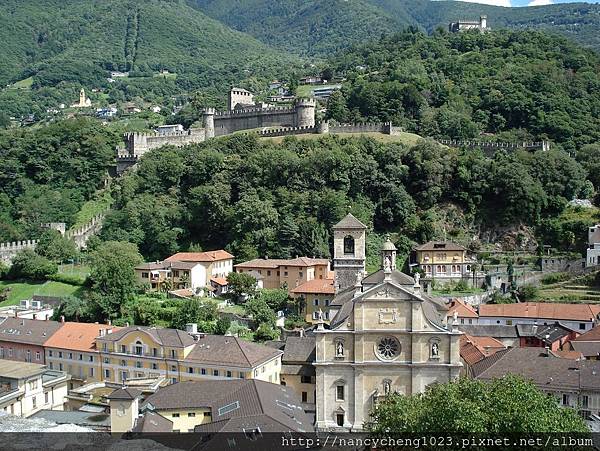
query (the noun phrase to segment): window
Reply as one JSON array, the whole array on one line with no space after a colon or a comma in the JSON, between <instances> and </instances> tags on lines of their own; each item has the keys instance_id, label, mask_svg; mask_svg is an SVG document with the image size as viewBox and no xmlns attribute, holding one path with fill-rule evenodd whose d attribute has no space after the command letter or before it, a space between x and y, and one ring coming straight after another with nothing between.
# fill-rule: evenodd
<instances>
[{"instance_id":1,"label":"window","mask_svg":"<svg viewBox=\"0 0 600 451\"><path fill-rule=\"evenodd\" d=\"M195 413L193 412L189 412L188 415L188 417L195 417Z\"/></svg>"},{"instance_id":2,"label":"window","mask_svg":"<svg viewBox=\"0 0 600 451\"><path fill-rule=\"evenodd\" d=\"M243 372L239 372L239 377L240 379L244 379L245 378L245 374Z\"/></svg>"},{"instance_id":3,"label":"window","mask_svg":"<svg viewBox=\"0 0 600 451\"><path fill-rule=\"evenodd\" d=\"M206 369L204 368L201 369L201 374L204 375L206 375Z\"/></svg>"},{"instance_id":4,"label":"window","mask_svg":"<svg viewBox=\"0 0 600 451\"><path fill-rule=\"evenodd\" d=\"M141 342L140 341L136 341L135 346L135 354L141 356L143 353L143 346Z\"/></svg>"},{"instance_id":5,"label":"window","mask_svg":"<svg viewBox=\"0 0 600 451\"><path fill-rule=\"evenodd\" d=\"M584 395L582 398L582 407L587 408L589 403L589 399L587 395Z\"/></svg>"},{"instance_id":6,"label":"window","mask_svg":"<svg viewBox=\"0 0 600 451\"><path fill-rule=\"evenodd\" d=\"M152 353L152 354L155 358L157 355L157 348L153 348Z\"/></svg>"},{"instance_id":7,"label":"window","mask_svg":"<svg viewBox=\"0 0 600 451\"><path fill-rule=\"evenodd\" d=\"M108 348L107 343L103 343L102 346L102 350L105 352L107 352Z\"/></svg>"},{"instance_id":8,"label":"window","mask_svg":"<svg viewBox=\"0 0 600 451\"><path fill-rule=\"evenodd\" d=\"M384 337L379 340L376 350L376 353L379 358L383 360L391 360L395 358L399 355L400 351L400 344L395 337Z\"/></svg>"},{"instance_id":9,"label":"window","mask_svg":"<svg viewBox=\"0 0 600 451\"><path fill-rule=\"evenodd\" d=\"M49 392L45 392L45 404L48 404L49 402Z\"/></svg>"},{"instance_id":10,"label":"window","mask_svg":"<svg viewBox=\"0 0 600 451\"><path fill-rule=\"evenodd\" d=\"M89 362L94 362L94 357L95 356L91 355L89 357Z\"/></svg>"},{"instance_id":11,"label":"window","mask_svg":"<svg viewBox=\"0 0 600 451\"><path fill-rule=\"evenodd\" d=\"M284 277L287 277L288 275L288 271L284 271Z\"/></svg>"},{"instance_id":12,"label":"window","mask_svg":"<svg viewBox=\"0 0 600 451\"><path fill-rule=\"evenodd\" d=\"M346 236L343 241L343 246L344 254L352 254L352 256L355 252L355 242L353 237L351 236Z\"/></svg>"},{"instance_id":13,"label":"window","mask_svg":"<svg viewBox=\"0 0 600 451\"><path fill-rule=\"evenodd\" d=\"M53 356L53 351L51 350L48 351L48 356L51 357ZM3 353L3 347L2 349L2 355Z\"/></svg>"},{"instance_id":14,"label":"window","mask_svg":"<svg viewBox=\"0 0 600 451\"><path fill-rule=\"evenodd\" d=\"M59 363L59 371L63 371L63 364L61 363Z\"/></svg>"},{"instance_id":15,"label":"window","mask_svg":"<svg viewBox=\"0 0 600 451\"><path fill-rule=\"evenodd\" d=\"M224 406L218 409L218 415L221 416L226 414L237 409L239 409L240 405L239 401L236 401L232 403Z\"/></svg>"},{"instance_id":16,"label":"window","mask_svg":"<svg viewBox=\"0 0 600 451\"><path fill-rule=\"evenodd\" d=\"M121 374L121 379L122 381L126 381L128 376L128 372L126 371L122 371Z\"/></svg>"},{"instance_id":17,"label":"window","mask_svg":"<svg viewBox=\"0 0 600 451\"><path fill-rule=\"evenodd\" d=\"M79 358L78 358L81 362L83 359L83 355L81 354L79 354Z\"/></svg>"},{"instance_id":18,"label":"window","mask_svg":"<svg viewBox=\"0 0 600 451\"><path fill-rule=\"evenodd\" d=\"M325 300L324 302L325 306L330 306L330 300Z\"/></svg>"},{"instance_id":19,"label":"window","mask_svg":"<svg viewBox=\"0 0 600 451\"><path fill-rule=\"evenodd\" d=\"M314 311L312 314L312 319L314 320L318 320L319 318L319 313L318 311Z\"/></svg>"},{"instance_id":20,"label":"window","mask_svg":"<svg viewBox=\"0 0 600 451\"><path fill-rule=\"evenodd\" d=\"M151 369L152 368L153 370L157 370L158 368L157 364L156 363L152 363Z\"/></svg>"},{"instance_id":21,"label":"window","mask_svg":"<svg viewBox=\"0 0 600 451\"><path fill-rule=\"evenodd\" d=\"M121 353L126 353L127 351L126 345L121 345Z\"/></svg>"},{"instance_id":22,"label":"window","mask_svg":"<svg viewBox=\"0 0 600 451\"><path fill-rule=\"evenodd\" d=\"M73 358L73 353L70 352L68 355L68 359L72 360Z\"/></svg>"},{"instance_id":23,"label":"window","mask_svg":"<svg viewBox=\"0 0 600 451\"><path fill-rule=\"evenodd\" d=\"M171 380L172 385L173 384L177 383L177 378L173 377Z\"/></svg>"},{"instance_id":24,"label":"window","mask_svg":"<svg viewBox=\"0 0 600 451\"><path fill-rule=\"evenodd\" d=\"M232 372L228 370L227 369L226 376L229 378L233 377L232 376Z\"/></svg>"},{"instance_id":25,"label":"window","mask_svg":"<svg viewBox=\"0 0 600 451\"><path fill-rule=\"evenodd\" d=\"M344 392L344 386L342 385L337 385L336 388L336 400L339 401L343 401L345 393Z\"/></svg>"},{"instance_id":26,"label":"window","mask_svg":"<svg viewBox=\"0 0 600 451\"><path fill-rule=\"evenodd\" d=\"M261 369L261 373L264 373L266 369L265 366L262 366Z\"/></svg>"},{"instance_id":27,"label":"window","mask_svg":"<svg viewBox=\"0 0 600 451\"><path fill-rule=\"evenodd\" d=\"M211 412L204 412L203 415L205 417L211 417Z\"/></svg>"},{"instance_id":28,"label":"window","mask_svg":"<svg viewBox=\"0 0 600 451\"><path fill-rule=\"evenodd\" d=\"M26 359L27 362L31 362L31 351L29 350L27 350L27 354Z\"/></svg>"},{"instance_id":29,"label":"window","mask_svg":"<svg viewBox=\"0 0 600 451\"><path fill-rule=\"evenodd\" d=\"M172 358L176 358L177 357L177 353L176 350L172 349L171 352L171 356Z\"/></svg>"},{"instance_id":30,"label":"window","mask_svg":"<svg viewBox=\"0 0 600 451\"><path fill-rule=\"evenodd\" d=\"M127 362L125 360L121 360L120 363L121 366L127 366Z\"/></svg>"},{"instance_id":31,"label":"window","mask_svg":"<svg viewBox=\"0 0 600 451\"><path fill-rule=\"evenodd\" d=\"M302 401L303 403L307 403L308 401L307 402L308 397L307 396L307 392L303 391L301 397L302 395Z\"/></svg>"},{"instance_id":32,"label":"window","mask_svg":"<svg viewBox=\"0 0 600 451\"><path fill-rule=\"evenodd\" d=\"M336 414L336 424L341 427L344 425L344 414Z\"/></svg>"},{"instance_id":33,"label":"window","mask_svg":"<svg viewBox=\"0 0 600 451\"><path fill-rule=\"evenodd\" d=\"M105 373L104 375L106 379L110 379L110 371L109 369L105 369L104 373Z\"/></svg>"},{"instance_id":34,"label":"window","mask_svg":"<svg viewBox=\"0 0 600 451\"><path fill-rule=\"evenodd\" d=\"M269 269L267 272L267 276L271 276L271 272Z\"/></svg>"},{"instance_id":35,"label":"window","mask_svg":"<svg viewBox=\"0 0 600 451\"><path fill-rule=\"evenodd\" d=\"M176 372L177 371L177 367L175 365L171 365L171 370L172 372Z\"/></svg>"},{"instance_id":36,"label":"window","mask_svg":"<svg viewBox=\"0 0 600 451\"><path fill-rule=\"evenodd\" d=\"M104 364L108 364L110 363L110 359L107 357L106 357L103 359L104 363Z\"/></svg>"},{"instance_id":37,"label":"window","mask_svg":"<svg viewBox=\"0 0 600 451\"><path fill-rule=\"evenodd\" d=\"M41 357L39 350L37 353L36 351L36 360L39 361L40 361Z\"/></svg>"},{"instance_id":38,"label":"window","mask_svg":"<svg viewBox=\"0 0 600 451\"><path fill-rule=\"evenodd\" d=\"M149 278L149 273L147 272L142 272L142 278L146 278L145 279Z\"/></svg>"},{"instance_id":39,"label":"window","mask_svg":"<svg viewBox=\"0 0 600 451\"><path fill-rule=\"evenodd\" d=\"M584 323L579 323L579 329L581 330L585 330L586 328L586 324Z\"/></svg>"},{"instance_id":40,"label":"window","mask_svg":"<svg viewBox=\"0 0 600 451\"><path fill-rule=\"evenodd\" d=\"M562 404L566 406L567 405L569 405L569 395L567 394L563 394L562 397Z\"/></svg>"},{"instance_id":41,"label":"window","mask_svg":"<svg viewBox=\"0 0 600 451\"><path fill-rule=\"evenodd\" d=\"M219 370L215 370L217 369L213 370L213 376L219 376Z\"/></svg>"},{"instance_id":42,"label":"window","mask_svg":"<svg viewBox=\"0 0 600 451\"><path fill-rule=\"evenodd\" d=\"M301 375L301 383L305 383L310 384L311 382L311 376L307 376L303 375L302 377Z\"/></svg>"},{"instance_id":43,"label":"window","mask_svg":"<svg viewBox=\"0 0 600 451\"><path fill-rule=\"evenodd\" d=\"M188 367L188 372L189 374L193 374L194 372L194 368L192 367Z\"/></svg>"},{"instance_id":44,"label":"window","mask_svg":"<svg viewBox=\"0 0 600 451\"><path fill-rule=\"evenodd\" d=\"M318 299L314 299L313 304L315 306L319 306L319 301Z\"/></svg>"},{"instance_id":45,"label":"window","mask_svg":"<svg viewBox=\"0 0 600 451\"><path fill-rule=\"evenodd\" d=\"M14 349L10 348L8 350L8 356L11 357L13 356L13 350Z\"/></svg>"},{"instance_id":46,"label":"window","mask_svg":"<svg viewBox=\"0 0 600 451\"><path fill-rule=\"evenodd\" d=\"M93 367L89 369L89 375L90 377L94 377L94 369Z\"/></svg>"},{"instance_id":47,"label":"window","mask_svg":"<svg viewBox=\"0 0 600 451\"><path fill-rule=\"evenodd\" d=\"M303 273L301 270L299 273L299 278L302 278L303 277Z\"/></svg>"},{"instance_id":48,"label":"window","mask_svg":"<svg viewBox=\"0 0 600 451\"><path fill-rule=\"evenodd\" d=\"M277 271L277 276L280 276L280 271Z\"/></svg>"},{"instance_id":49,"label":"window","mask_svg":"<svg viewBox=\"0 0 600 451\"><path fill-rule=\"evenodd\" d=\"M137 361L136 364L136 368L143 368L143 365L141 361Z\"/></svg>"},{"instance_id":50,"label":"window","mask_svg":"<svg viewBox=\"0 0 600 451\"><path fill-rule=\"evenodd\" d=\"M180 414L178 413L173 413L172 416L174 418L179 418L180 416Z\"/></svg>"},{"instance_id":51,"label":"window","mask_svg":"<svg viewBox=\"0 0 600 451\"><path fill-rule=\"evenodd\" d=\"M59 358L63 358L63 354L62 351L59 351L58 356Z\"/></svg>"},{"instance_id":52,"label":"window","mask_svg":"<svg viewBox=\"0 0 600 451\"><path fill-rule=\"evenodd\" d=\"M32 405L34 409L37 407L37 403L35 395L33 398L32 396Z\"/></svg>"}]
</instances>

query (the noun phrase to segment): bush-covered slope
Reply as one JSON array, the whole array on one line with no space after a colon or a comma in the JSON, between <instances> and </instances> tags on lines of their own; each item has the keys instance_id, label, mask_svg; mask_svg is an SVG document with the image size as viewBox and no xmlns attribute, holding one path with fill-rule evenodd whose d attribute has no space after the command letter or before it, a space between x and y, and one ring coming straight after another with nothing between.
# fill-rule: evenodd
<instances>
[{"instance_id":1,"label":"bush-covered slope","mask_svg":"<svg viewBox=\"0 0 600 451\"><path fill-rule=\"evenodd\" d=\"M549 139L571 151L600 140L600 57L592 51L584 49L564 38L535 31L505 31L481 34L476 32L452 34L444 33L427 36L419 32L404 32L356 47L331 60L333 69L339 73L345 73L349 80L342 93L331 98L329 115L338 121L361 120L367 118L392 121L424 136L461 139L479 138L483 132L494 134L500 139L521 140L536 140Z\"/></svg>"},{"instance_id":2,"label":"bush-covered slope","mask_svg":"<svg viewBox=\"0 0 600 451\"><path fill-rule=\"evenodd\" d=\"M493 28L541 28L568 36L584 45L600 50L600 5L592 5L583 3L552 5L538 7L506 8L464 2L417 0L280 0L276 2L267 0L187 0L211 16L236 29L247 32L264 42L300 53L324 55L336 49L377 37L383 32L392 33L411 25L430 32L439 26L446 28L449 22L461 19L478 19L481 14L487 14L489 26Z\"/></svg>"}]
</instances>

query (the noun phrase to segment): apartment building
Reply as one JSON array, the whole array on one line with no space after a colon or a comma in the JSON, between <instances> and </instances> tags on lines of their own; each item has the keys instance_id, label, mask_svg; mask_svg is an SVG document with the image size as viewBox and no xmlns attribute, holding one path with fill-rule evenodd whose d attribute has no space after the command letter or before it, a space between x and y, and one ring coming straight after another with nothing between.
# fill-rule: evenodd
<instances>
[{"instance_id":1,"label":"apartment building","mask_svg":"<svg viewBox=\"0 0 600 451\"><path fill-rule=\"evenodd\" d=\"M243 273L250 273L255 272L262 276L262 286L266 289L275 289L283 287L287 287L290 292L297 287L309 281L317 279L322 280L329 278L330 274L330 263L328 259L322 259L303 257L298 257L294 259L256 259L235 265L236 272Z\"/></svg>"},{"instance_id":2,"label":"apartment building","mask_svg":"<svg viewBox=\"0 0 600 451\"><path fill-rule=\"evenodd\" d=\"M442 285L452 282L463 280L467 283L471 283L473 278L473 271L475 268L476 260L469 256L466 248L458 244L446 241L431 241L414 248L411 254L409 266L413 272L418 269L424 274L422 280L426 285L434 280L436 284Z\"/></svg>"},{"instance_id":3,"label":"apartment building","mask_svg":"<svg viewBox=\"0 0 600 451\"><path fill-rule=\"evenodd\" d=\"M9 317L0 322L0 359L41 364L45 364L45 356L44 343L57 331L64 325L64 323L53 321L43 321L23 318Z\"/></svg>"},{"instance_id":4,"label":"apartment building","mask_svg":"<svg viewBox=\"0 0 600 451\"><path fill-rule=\"evenodd\" d=\"M50 370L44 365L34 363L3 361L0 364L0 410L13 415L24 417L28 417L41 410L63 410L69 377L70 376L63 372Z\"/></svg>"},{"instance_id":5,"label":"apartment building","mask_svg":"<svg viewBox=\"0 0 600 451\"><path fill-rule=\"evenodd\" d=\"M323 319L328 325L330 321L330 305L335 295L334 280L332 277L325 279L314 279L304 283L295 288L290 291L291 296L297 299L302 298L302 311L306 322L311 323L315 323L319 320L321 314Z\"/></svg>"}]
</instances>

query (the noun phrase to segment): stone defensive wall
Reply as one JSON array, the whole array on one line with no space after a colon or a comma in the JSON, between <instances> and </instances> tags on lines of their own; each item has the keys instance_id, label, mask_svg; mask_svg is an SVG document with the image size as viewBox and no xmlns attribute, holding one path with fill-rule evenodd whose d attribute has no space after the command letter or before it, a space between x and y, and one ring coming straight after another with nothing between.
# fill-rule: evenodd
<instances>
[{"instance_id":1,"label":"stone defensive wall","mask_svg":"<svg viewBox=\"0 0 600 451\"><path fill-rule=\"evenodd\" d=\"M85 249L88 241L90 237L99 233L102 227L105 216L104 214L100 214L95 216L93 219L83 226L76 229L65 232L64 236L68 238L73 240L79 249Z\"/></svg>"},{"instance_id":2,"label":"stone defensive wall","mask_svg":"<svg viewBox=\"0 0 600 451\"><path fill-rule=\"evenodd\" d=\"M439 143L450 147L465 148L479 148L487 150L499 150L503 149L510 150L522 149L531 150L539 150L548 151L550 148L550 141L532 142L488 142L474 141L452 140L442 140L438 140Z\"/></svg>"},{"instance_id":3,"label":"stone defensive wall","mask_svg":"<svg viewBox=\"0 0 600 451\"><path fill-rule=\"evenodd\" d=\"M297 106L292 108L288 107L258 108L252 108L236 110L224 112L216 112L214 116L214 136L217 137L227 135L237 131L268 127L289 128L303 126L314 126L314 111L313 109L312 121L303 121Z\"/></svg>"},{"instance_id":4,"label":"stone defensive wall","mask_svg":"<svg viewBox=\"0 0 600 451\"><path fill-rule=\"evenodd\" d=\"M322 124L325 128L324 133L334 133L379 133L391 135L396 135L402 132L401 127L394 127L391 122L387 122L383 123L364 123L342 124Z\"/></svg>"},{"instance_id":5,"label":"stone defensive wall","mask_svg":"<svg viewBox=\"0 0 600 451\"><path fill-rule=\"evenodd\" d=\"M185 131L164 133L128 133L124 135L125 148L129 155L137 156L141 156L147 151L167 145L171 145L180 147L190 144L202 142L205 140L205 130L201 128L194 128Z\"/></svg>"},{"instance_id":6,"label":"stone defensive wall","mask_svg":"<svg viewBox=\"0 0 600 451\"><path fill-rule=\"evenodd\" d=\"M265 130L257 132L260 137L271 137L286 136L302 134L317 134L317 127L290 127L288 128L282 128Z\"/></svg>"},{"instance_id":7,"label":"stone defensive wall","mask_svg":"<svg viewBox=\"0 0 600 451\"><path fill-rule=\"evenodd\" d=\"M34 250L37 245L38 241L36 240L24 240L26 241L21 241L4 243L0 243L0 261L6 264L10 264L12 260L18 252L29 249Z\"/></svg>"}]
</instances>

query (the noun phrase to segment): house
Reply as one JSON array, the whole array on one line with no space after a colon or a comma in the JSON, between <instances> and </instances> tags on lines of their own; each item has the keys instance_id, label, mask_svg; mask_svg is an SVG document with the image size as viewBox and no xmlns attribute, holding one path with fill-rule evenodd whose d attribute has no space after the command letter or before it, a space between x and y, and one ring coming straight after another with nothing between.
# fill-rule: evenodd
<instances>
[{"instance_id":1,"label":"house","mask_svg":"<svg viewBox=\"0 0 600 451\"><path fill-rule=\"evenodd\" d=\"M302 85L312 85L319 84L323 82L322 78L319 76L307 76L299 79L299 84Z\"/></svg>"},{"instance_id":2,"label":"house","mask_svg":"<svg viewBox=\"0 0 600 451\"><path fill-rule=\"evenodd\" d=\"M313 364L316 357L316 344L314 336L305 336L303 335L299 337L293 336L288 337L285 342L271 342L266 344L283 350L281 374L281 385L288 387L294 390L296 394L302 402L302 406L305 412L313 416L316 414L316 372Z\"/></svg>"},{"instance_id":3,"label":"house","mask_svg":"<svg viewBox=\"0 0 600 451\"><path fill-rule=\"evenodd\" d=\"M118 392L111 396L111 418L120 414L118 409L122 407L126 417L135 420L130 430L134 432L145 432L149 429L153 432L193 432L210 437L210 449L227 449L227 439L231 441L232 433L241 433L234 440L250 439L254 441L263 440L262 433L309 433L314 431L309 416L302 410L300 401L293 391L287 387L256 380L207 380L192 382L183 382L163 387L140 403L142 415L134 417L128 415L130 405L133 411L137 403L132 398L139 394ZM222 447L215 444L220 440L226 440ZM276 438L281 445L281 436Z\"/></svg>"},{"instance_id":4,"label":"house","mask_svg":"<svg viewBox=\"0 0 600 451\"><path fill-rule=\"evenodd\" d=\"M524 324L517 324L516 326L520 339L520 347L541 347L549 349L552 351L568 350L564 348L567 343L578 336L578 333L561 325L559 322L550 325Z\"/></svg>"},{"instance_id":5,"label":"house","mask_svg":"<svg viewBox=\"0 0 600 451\"><path fill-rule=\"evenodd\" d=\"M0 317L13 317L37 320L48 320L54 315L54 307L40 300L21 300L19 305L15 305L0 307Z\"/></svg>"},{"instance_id":6,"label":"house","mask_svg":"<svg viewBox=\"0 0 600 451\"><path fill-rule=\"evenodd\" d=\"M331 96L334 91L339 90L341 89L342 85L338 84L334 85L332 85L320 88L314 88L313 91L313 96L317 99L327 100Z\"/></svg>"},{"instance_id":7,"label":"house","mask_svg":"<svg viewBox=\"0 0 600 451\"><path fill-rule=\"evenodd\" d=\"M119 383L126 380L162 377L171 383L188 380L237 378L242 379L258 379L279 384L281 368L281 351L230 336L210 335L198 333L196 324L189 324L187 331L173 329L139 326L130 326L96 338L96 349L100 350L103 371L102 380Z\"/></svg>"},{"instance_id":8,"label":"house","mask_svg":"<svg viewBox=\"0 0 600 451\"><path fill-rule=\"evenodd\" d=\"M204 289L213 289L213 279L218 279L222 282L233 269L233 255L223 250L204 252L184 252L175 254L160 262L142 264L135 268L136 276L141 283L149 283L152 290L170 290L189 289L195 294L204 295ZM221 287L221 292L226 292L226 284Z\"/></svg>"},{"instance_id":9,"label":"house","mask_svg":"<svg viewBox=\"0 0 600 451\"><path fill-rule=\"evenodd\" d=\"M574 360L555 356L552 352L544 349L528 347L524 348L511 348L504 351L500 351L474 365L473 374L477 379L488 381L510 374L517 374L531 381L543 392L553 395L561 406L577 409L584 418L589 419L592 414L598 415L600 408L600 362L585 360Z\"/></svg>"},{"instance_id":10,"label":"house","mask_svg":"<svg viewBox=\"0 0 600 451\"><path fill-rule=\"evenodd\" d=\"M448 304L448 311L446 316L448 324L453 324L454 321L461 325L468 324L476 324L479 316L475 308L470 305L464 301L460 299L452 299Z\"/></svg>"},{"instance_id":11,"label":"house","mask_svg":"<svg viewBox=\"0 0 600 451\"><path fill-rule=\"evenodd\" d=\"M479 315L478 324L482 325L499 324L509 325L526 324L548 325L558 322L567 328L581 333L590 329L596 324L600 310L600 305L590 304L572 304L548 302L525 302L509 304L483 304L479 306Z\"/></svg>"},{"instance_id":12,"label":"house","mask_svg":"<svg viewBox=\"0 0 600 451\"><path fill-rule=\"evenodd\" d=\"M302 310L306 323L312 323L318 321L321 317L328 324L330 320L330 305L335 294L334 281L333 275L325 279L314 279L306 282L289 291L290 295L294 298L302 300Z\"/></svg>"},{"instance_id":13,"label":"house","mask_svg":"<svg viewBox=\"0 0 600 451\"><path fill-rule=\"evenodd\" d=\"M44 342L45 354L45 360L49 368L67 372L71 377L70 390L91 381L101 381L103 367L100 352L96 347L96 338L119 330L122 328L108 325L72 322L67 322Z\"/></svg>"},{"instance_id":14,"label":"house","mask_svg":"<svg viewBox=\"0 0 600 451\"><path fill-rule=\"evenodd\" d=\"M492 337L498 340L506 347L517 347L521 343L515 326L505 325L468 325L458 324L456 327L462 332L473 337Z\"/></svg>"},{"instance_id":15,"label":"house","mask_svg":"<svg viewBox=\"0 0 600 451\"><path fill-rule=\"evenodd\" d=\"M499 351L506 349L506 346L500 341L492 337L475 337L466 334L460 337L460 355L462 360L465 365L465 374L471 374L471 369L473 365Z\"/></svg>"},{"instance_id":16,"label":"house","mask_svg":"<svg viewBox=\"0 0 600 451\"><path fill-rule=\"evenodd\" d=\"M96 111L96 116L100 118L107 119L112 118L116 116L118 112L117 108L111 107L107 108L98 108Z\"/></svg>"},{"instance_id":17,"label":"house","mask_svg":"<svg viewBox=\"0 0 600 451\"><path fill-rule=\"evenodd\" d=\"M600 360L600 327L594 327L570 341L570 349L581 353L586 359L595 360Z\"/></svg>"},{"instance_id":18,"label":"house","mask_svg":"<svg viewBox=\"0 0 600 451\"><path fill-rule=\"evenodd\" d=\"M69 377L65 372L50 370L44 365L34 363L14 362L2 361L0 365L0 410L10 414L22 417L28 417L43 409L58 410L63 410Z\"/></svg>"},{"instance_id":19,"label":"house","mask_svg":"<svg viewBox=\"0 0 600 451\"><path fill-rule=\"evenodd\" d=\"M30 319L10 317L0 323L0 359L34 363L41 364L45 364L45 356L44 343L56 332L64 325L64 323L55 321L41 321Z\"/></svg>"},{"instance_id":20,"label":"house","mask_svg":"<svg viewBox=\"0 0 600 451\"><path fill-rule=\"evenodd\" d=\"M472 285L475 276L475 285L481 279L482 275L475 272L476 260L469 256L466 248L458 244L446 241L431 241L422 245L415 247L411 253L409 266L412 272L419 271L423 274L423 281L426 288L429 284L444 285L450 282L454 282L463 281L468 284Z\"/></svg>"},{"instance_id":21,"label":"house","mask_svg":"<svg viewBox=\"0 0 600 451\"><path fill-rule=\"evenodd\" d=\"M588 248L586 252L586 267L590 267L600 265L600 223L594 226L588 228Z\"/></svg>"},{"instance_id":22,"label":"house","mask_svg":"<svg viewBox=\"0 0 600 451\"><path fill-rule=\"evenodd\" d=\"M262 282L263 288L268 289L275 289L283 287L287 287L291 295L291 290L311 280L318 279L327 279L330 272L329 260L325 259L304 257L297 257L293 259L256 259L235 265L236 272L241 273L255 272L263 277Z\"/></svg>"},{"instance_id":23,"label":"house","mask_svg":"<svg viewBox=\"0 0 600 451\"><path fill-rule=\"evenodd\" d=\"M174 124L172 125L161 125L156 127L155 130L158 134L162 135L172 133L181 132L185 131L183 125L179 124Z\"/></svg>"}]
</instances>

